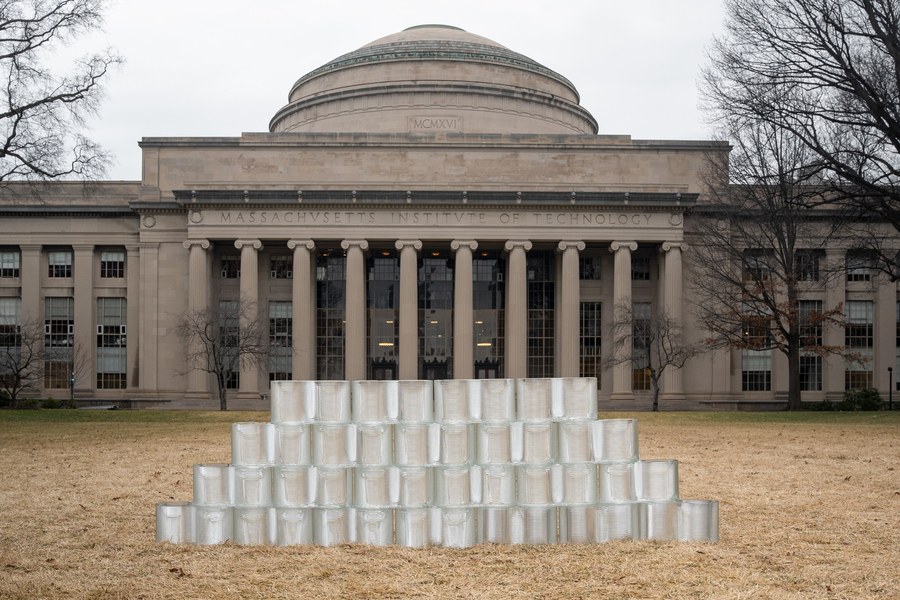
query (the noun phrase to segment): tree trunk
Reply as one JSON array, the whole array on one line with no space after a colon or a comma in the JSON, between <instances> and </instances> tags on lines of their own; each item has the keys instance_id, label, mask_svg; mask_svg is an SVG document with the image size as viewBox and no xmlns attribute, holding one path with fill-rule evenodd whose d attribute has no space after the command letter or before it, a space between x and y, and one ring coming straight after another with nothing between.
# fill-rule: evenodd
<instances>
[{"instance_id":1,"label":"tree trunk","mask_svg":"<svg viewBox=\"0 0 900 600\"><path fill-rule=\"evenodd\" d=\"M789 388L788 391L788 400L786 410L790 411L803 409L801 398L800 373L800 358L801 352L799 334L796 330L792 331L788 341L787 348Z\"/></svg>"}]
</instances>

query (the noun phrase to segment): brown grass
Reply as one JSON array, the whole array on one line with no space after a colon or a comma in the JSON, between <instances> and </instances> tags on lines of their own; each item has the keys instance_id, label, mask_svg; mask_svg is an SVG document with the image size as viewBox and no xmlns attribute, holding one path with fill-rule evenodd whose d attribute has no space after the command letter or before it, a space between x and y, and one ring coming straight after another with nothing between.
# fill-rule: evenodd
<instances>
[{"instance_id":1,"label":"brown grass","mask_svg":"<svg viewBox=\"0 0 900 600\"><path fill-rule=\"evenodd\" d=\"M155 502L192 499L191 466L196 463L230 461L230 425L226 422L100 422L54 423L0 421L0 516L0 598L634 598L900 598L900 419L805 415L798 423L780 416L743 419L664 413L660 415L638 414L642 458L677 458L680 462L681 497L719 499L721 542L714 544L636 542L586 546L481 546L465 550L346 547L199 547L155 543ZM229 413L229 420L246 420L247 414Z\"/></svg>"}]
</instances>

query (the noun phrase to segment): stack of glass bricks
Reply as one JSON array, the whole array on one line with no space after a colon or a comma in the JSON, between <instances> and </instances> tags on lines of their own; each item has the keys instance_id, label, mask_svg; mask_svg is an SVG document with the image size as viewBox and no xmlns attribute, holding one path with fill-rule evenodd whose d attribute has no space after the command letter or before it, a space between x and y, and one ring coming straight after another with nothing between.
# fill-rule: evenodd
<instances>
[{"instance_id":1,"label":"stack of glass bricks","mask_svg":"<svg viewBox=\"0 0 900 600\"><path fill-rule=\"evenodd\" d=\"M250 545L345 544L467 547L477 543L539 544L556 543L588 543L643 539L697 541L718 541L718 502L706 500L679 500L677 460L639 460L636 419L597 420L596 380L592 378L555 378L551 379L410 381L283 381L271 383L271 423L235 423L232 427L232 464L194 465L194 501L157 504L157 541L210 544L228 541Z\"/></svg>"}]
</instances>

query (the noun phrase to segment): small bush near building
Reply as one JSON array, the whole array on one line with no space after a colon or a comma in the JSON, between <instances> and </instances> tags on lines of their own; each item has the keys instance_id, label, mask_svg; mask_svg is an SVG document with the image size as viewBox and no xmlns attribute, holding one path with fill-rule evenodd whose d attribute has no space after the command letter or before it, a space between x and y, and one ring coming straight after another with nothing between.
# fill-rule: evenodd
<instances>
[{"instance_id":1,"label":"small bush near building","mask_svg":"<svg viewBox=\"0 0 900 600\"><path fill-rule=\"evenodd\" d=\"M43 400L41 404L42 408L47 409L58 409L62 407L61 401L56 400L52 397L50 397L44 400Z\"/></svg>"},{"instance_id":2,"label":"small bush near building","mask_svg":"<svg viewBox=\"0 0 900 600\"><path fill-rule=\"evenodd\" d=\"M6 408L11 406L11 397L9 393L5 390L0 390L0 408Z\"/></svg>"},{"instance_id":3,"label":"small bush near building","mask_svg":"<svg viewBox=\"0 0 900 600\"><path fill-rule=\"evenodd\" d=\"M875 411L884 410L886 403L877 390L871 388L846 390L841 401L834 403L827 399L821 402L804 403L804 407L808 410L815 411L842 411L846 412L857 411Z\"/></svg>"},{"instance_id":4,"label":"small bush near building","mask_svg":"<svg viewBox=\"0 0 900 600\"><path fill-rule=\"evenodd\" d=\"M22 408L28 410L35 410L40 408L40 400L33 398L27 398L22 401Z\"/></svg>"}]
</instances>

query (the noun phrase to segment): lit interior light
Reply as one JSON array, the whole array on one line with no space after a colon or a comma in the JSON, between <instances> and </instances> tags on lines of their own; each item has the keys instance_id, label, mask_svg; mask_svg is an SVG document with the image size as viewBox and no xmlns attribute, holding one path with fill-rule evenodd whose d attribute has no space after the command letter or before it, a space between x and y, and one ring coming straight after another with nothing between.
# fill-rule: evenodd
<instances>
[{"instance_id":1,"label":"lit interior light","mask_svg":"<svg viewBox=\"0 0 900 600\"><path fill-rule=\"evenodd\" d=\"M379 346L384 347L393 347L394 345L393 343L389 342L381 342L380 341Z\"/></svg>"},{"instance_id":2,"label":"lit interior light","mask_svg":"<svg viewBox=\"0 0 900 600\"><path fill-rule=\"evenodd\" d=\"M432 256L439 256L440 253L438 252L431 252Z\"/></svg>"},{"instance_id":3,"label":"lit interior light","mask_svg":"<svg viewBox=\"0 0 900 600\"><path fill-rule=\"evenodd\" d=\"M475 323L477 324L481 324L484 322L480 321L476 321Z\"/></svg>"},{"instance_id":4,"label":"lit interior light","mask_svg":"<svg viewBox=\"0 0 900 600\"><path fill-rule=\"evenodd\" d=\"M383 256L389 256L390 253L388 252L382 252Z\"/></svg>"},{"instance_id":5,"label":"lit interior light","mask_svg":"<svg viewBox=\"0 0 900 600\"><path fill-rule=\"evenodd\" d=\"M488 342L481 342L477 343L478 348L479 347L488 347L492 346L492 343Z\"/></svg>"},{"instance_id":6,"label":"lit interior light","mask_svg":"<svg viewBox=\"0 0 900 600\"><path fill-rule=\"evenodd\" d=\"M432 324L436 324L439 322L435 320L434 320L429 322Z\"/></svg>"},{"instance_id":7,"label":"lit interior light","mask_svg":"<svg viewBox=\"0 0 900 600\"><path fill-rule=\"evenodd\" d=\"M387 320L386 323L388 324L392 324L395 322L392 320Z\"/></svg>"}]
</instances>

